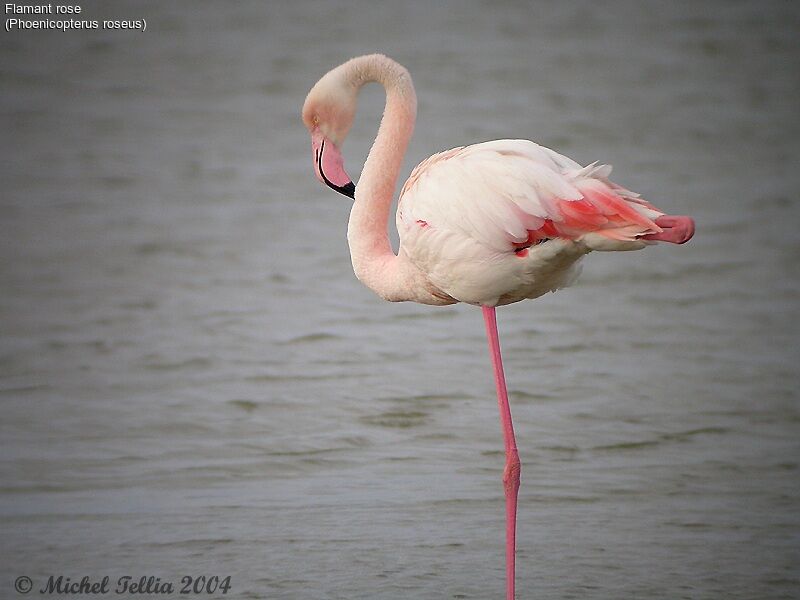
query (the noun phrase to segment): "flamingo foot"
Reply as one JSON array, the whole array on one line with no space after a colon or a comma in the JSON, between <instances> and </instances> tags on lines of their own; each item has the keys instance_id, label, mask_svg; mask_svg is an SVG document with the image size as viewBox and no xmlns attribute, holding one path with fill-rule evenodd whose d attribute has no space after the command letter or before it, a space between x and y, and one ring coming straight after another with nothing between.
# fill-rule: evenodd
<instances>
[{"instance_id":1,"label":"flamingo foot","mask_svg":"<svg viewBox=\"0 0 800 600\"><path fill-rule=\"evenodd\" d=\"M677 244L682 244L688 241L693 237L695 229L694 221L691 217L685 216L662 215L655 220L655 224L662 228L663 232L641 236L643 240L662 241Z\"/></svg>"}]
</instances>

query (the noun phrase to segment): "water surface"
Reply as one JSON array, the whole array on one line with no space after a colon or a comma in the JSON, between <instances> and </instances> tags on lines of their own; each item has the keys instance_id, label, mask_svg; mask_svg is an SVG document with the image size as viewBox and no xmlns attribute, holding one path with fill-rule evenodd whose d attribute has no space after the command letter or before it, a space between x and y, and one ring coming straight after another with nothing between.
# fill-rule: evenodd
<instances>
[{"instance_id":1,"label":"water surface","mask_svg":"<svg viewBox=\"0 0 800 600\"><path fill-rule=\"evenodd\" d=\"M494 598L503 596L502 443L480 312L469 306L438 308L385 304L357 283L350 269L345 233L349 204L316 182L299 111L307 90L325 70L354 55L381 50L410 67L419 93L419 120L403 174L434 151L487 139L526 136L580 160L614 163L616 179L670 212L695 215L699 233L689 246L589 257L576 287L498 312L523 467L518 540L519 598L794 598L800 596L798 343L798 73L800 12L793 3L641 3L413 2L382 6L358 2L128 2L82 4L86 18L147 18L148 31L18 32L0 34L2 145L0 215L0 337L2 596L22 574L41 586L48 576L154 575L177 583L183 575L231 575L233 598L298 599ZM371 144L382 106L381 90L368 88L344 154L355 177Z\"/></svg>"}]
</instances>

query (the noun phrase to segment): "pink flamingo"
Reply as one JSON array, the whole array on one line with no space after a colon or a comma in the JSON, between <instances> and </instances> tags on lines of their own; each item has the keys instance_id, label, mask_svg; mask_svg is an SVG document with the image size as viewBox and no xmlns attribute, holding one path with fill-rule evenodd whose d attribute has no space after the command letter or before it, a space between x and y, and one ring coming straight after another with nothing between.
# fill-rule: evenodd
<instances>
[{"instance_id":1,"label":"pink flamingo","mask_svg":"<svg viewBox=\"0 0 800 600\"><path fill-rule=\"evenodd\" d=\"M666 215L631 191L608 180L612 167L594 164L584 167L564 156L527 140L498 140L453 149L433 155L417 166L401 190L396 217L401 246L395 256L386 229L398 174L416 119L416 97L411 78L406 68L381 54L356 57L325 74L310 91L303 106L302 118L311 135L316 177L332 188L354 199L347 234L354 271L359 280L386 300L441 305L463 302L482 307L497 391L506 457L503 479L506 502L506 587L508 600L514 600L516 515L520 464L505 384L494 307L540 296L570 284L578 274L577 263L591 250L608 251L638 250L658 240L682 245L692 237L695 225L691 217ZM362 171L357 190L344 168L340 148L354 119L357 95L362 85L376 81L385 87L386 105L377 136Z\"/></svg>"}]
</instances>

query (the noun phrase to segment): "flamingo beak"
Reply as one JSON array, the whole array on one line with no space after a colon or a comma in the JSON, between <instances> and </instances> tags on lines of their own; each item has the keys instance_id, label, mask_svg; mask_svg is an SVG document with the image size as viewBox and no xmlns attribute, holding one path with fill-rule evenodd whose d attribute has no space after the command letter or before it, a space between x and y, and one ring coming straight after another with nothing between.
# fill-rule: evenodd
<instances>
[{"instance_id":1,"label":"flamingo beak","mask_svg":"<svg viewBox=\"0 0 800 600\"><path fill-rule=\"evenodd\" d=\"M318 179L334 190L353 199L355 195L355 186L350 178L344 170L343 160L340 149L332 142L324 137L317 129L312 134L312 145L315 173Z\"/></svg>"}]
</instances>

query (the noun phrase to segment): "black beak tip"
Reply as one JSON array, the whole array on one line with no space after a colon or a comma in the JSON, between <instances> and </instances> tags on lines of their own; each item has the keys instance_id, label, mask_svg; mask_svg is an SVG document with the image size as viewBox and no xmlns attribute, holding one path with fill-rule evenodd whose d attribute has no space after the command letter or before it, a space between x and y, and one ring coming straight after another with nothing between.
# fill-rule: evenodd
<instances>
[{"instance_id":1,"label":"black beak tip","mask_svg":"<svg viewBox=\"0 0 800 600\"><path fill-rule=\"evenodd\" d=\"M340 192L354 200L355 194L355 184L351 181L341 188Z\"/></svg>"},{"instance_id":2,"label":"black beak tip","mask_svg":"<svg viewBox=\"0 0 800 600\"><path fill-rule=\"evenodd\" d=\"M351 181L342 186L340 186L333 184L326 179L327 185L334 190L354 200L355 192L355 184Z\"/></svg>"}]
</instances>

